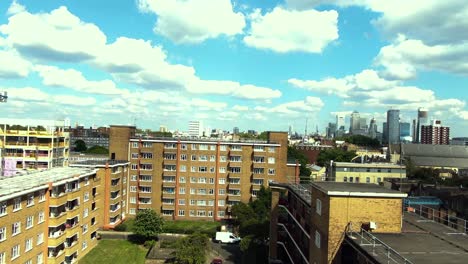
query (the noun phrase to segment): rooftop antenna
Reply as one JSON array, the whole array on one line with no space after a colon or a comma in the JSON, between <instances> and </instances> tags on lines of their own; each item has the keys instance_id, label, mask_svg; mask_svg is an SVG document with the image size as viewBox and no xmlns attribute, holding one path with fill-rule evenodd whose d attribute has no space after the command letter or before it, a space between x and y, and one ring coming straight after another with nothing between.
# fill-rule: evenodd
<instances>
[{"instance_id":1,"label":"rooftop antenna","mask_svg":"<svg viewBox=\"0 0 468 264\"><path fill-rule=\"evenodd\" d=\"M305 129L304 139L307 135L308 122L308 118L306 118Z\"/></svg>"}]
</instances>

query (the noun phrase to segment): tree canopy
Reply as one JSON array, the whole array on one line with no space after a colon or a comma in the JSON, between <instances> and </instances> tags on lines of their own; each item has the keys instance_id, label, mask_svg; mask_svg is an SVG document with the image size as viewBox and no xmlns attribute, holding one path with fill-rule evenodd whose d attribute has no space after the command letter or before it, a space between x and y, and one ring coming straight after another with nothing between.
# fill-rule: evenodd
<instances>
[{"instance_id":1,"label":"tree canopy","mask_svg":"<svg viewBox=\"0 0 468 264\"><path fill-rule=\"evenodd\" d=\"M330 160L336 161L339 162L350 162L352 158L356 157L356 152L354 151L347 151L340 148L332 148L330 149L324 150L320 152L317 158L317 164L320 166L324 166L328 164L329 164Z\"/></svg>"},{"instance_id":2,"label":"tree canopy","mask_svg":"<svg viewBox=\"0 0 468 264\"><path fill-rule=\"evenodd\" d=\"M291 159L298 160L299 164L301 165L300 168L300 175L298 176L309 176L311 175L311 171L308 167L307 169L308 160L306 156L301 152L299 150L292 146L288 146L288 149L287 153L288 159Z\"/></svg>"},{"instance_id":3,"label":"tree canopy","mask_svg":"<svg viewBox=\"0 0 468 264\"><path fill-rule=\"evenodd\" d=\"M175 246L176 250L174 254L175 259L175 263L180 264L205 264L206 260L205 252L207 251L209 238L204 234L196 233L186 237L182 238L177 241Z\"/></svg>"},{"instance_id":4,"label":"tree canopy","mask_svg":"<svg viewBox=\"0 0 468 264\"><path fill-rule=\"evenodd\" d=\"M91 154L109 154L109 150L107 148L100 146L94 146L92 147L91 147L85 151L86 153Z\"/></svg>"},{"instance_id":5,"label":"tree canopy","mask_svg":"<svg viewBox=\"0 0 468 264\"><path fill-rule=\"evenodd\" d=\"M237 204L232 207L232 214L236 219L239 226L239 232L242 239L240 245L241 249L243 252L244 263L267 263L268 257L268 247L265 242L269 236L271 197L271 190L262 186L257 195L257 199L248 203L249 204L241 203Z\"/></svg>"},{"instance_id":6,"label":"tree canopy","mask_svg":"<svg viewBox=\"0 0 468 264\"><path fill-rule=\"evenodd\" d=\"M79 139L74 142L74 150L78 152L83 152L87 150L87 148L86 144L83 140Z\"/></svg>"},{"instance_id":7,"label":"tree canopy","mask_svg":"<svg viewBox=\"0 0 468 264\"><path fill-rule=\"evenodd\" d=\"M142 237L147 240L148 239L153 238L163 231L164 219L156 212L152 209L145 209L143 210L139 210L136 216L133 229L134 233Z\"/></svg>"},{"instance_id":8,"label":"tree canopy","mask_svg":"<svg viewBox=\"0 0 468 264\"><path fill-rule=\"evenodd\" d=\"M368 137L363 135L350 135L352 136L347 136L339 138L336 139L339 140L343 140L349 143L354 144L360 146L366 146L370 147L377 148L381 146L379 141L377 139Z\"/></svg>"}]
</instances>

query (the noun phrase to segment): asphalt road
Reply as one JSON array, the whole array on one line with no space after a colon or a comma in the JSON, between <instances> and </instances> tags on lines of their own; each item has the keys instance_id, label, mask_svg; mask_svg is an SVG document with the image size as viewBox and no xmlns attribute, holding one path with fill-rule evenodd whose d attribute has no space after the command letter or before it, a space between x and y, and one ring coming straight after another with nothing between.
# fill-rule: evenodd
<instances>
[{"instance_id":1,"label":"asphalt road","mask_svg":"<svg viewBox=\"0 0 468 264\"><path fill-rule=\"evenodd\" d=\"M222 259L223 260L223 264L236 264L241 263L241 258L242 254L240 249L239 244L220 244L212 242L211 243L212 249L210 261L214 258L217 257Z\"/></svg>"}]
</instances>

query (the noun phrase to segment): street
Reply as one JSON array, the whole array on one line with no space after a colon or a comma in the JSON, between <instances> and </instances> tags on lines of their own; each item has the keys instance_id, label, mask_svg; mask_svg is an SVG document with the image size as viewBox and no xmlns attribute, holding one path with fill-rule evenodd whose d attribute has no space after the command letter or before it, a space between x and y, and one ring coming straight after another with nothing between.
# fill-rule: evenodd
<instances>
[{"instance_id":1,"label":"street","mask_svg":"<svg viewBox=\"0 0 468 264\"><path fill-rule=\"evenodd\" d=\"M242 254L240 250L239 244L222 244L211 242L211 249L212 247L211 253L208 258L210 263L213 258L220 258L223 260L223 264L232 264L237 263L235 264L241 263L241 258Z\"/></svg>"}]
</instances>

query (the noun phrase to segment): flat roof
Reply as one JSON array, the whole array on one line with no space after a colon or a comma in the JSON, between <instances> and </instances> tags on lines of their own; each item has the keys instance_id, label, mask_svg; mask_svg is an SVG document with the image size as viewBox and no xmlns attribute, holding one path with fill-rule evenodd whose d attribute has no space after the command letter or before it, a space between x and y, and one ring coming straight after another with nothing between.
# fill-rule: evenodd
<instances>
[{"instance_id":1,"label":"flat roof","mask_svg":"<svg viewBox=\"0 0 468 264\"><path fill-rule=\"evenodd\" d=\"M374 163L362 163L344 162L333 162L333 164L337 167L356 167L375 168L405 168L405 166L392 163L384 163L380 162Z\"/></svg>"},{"instance_id":2,"label":"flat roof","mask_svg":"<svg viewBox=\"0 0 468 264\"><path fill-rule=\"evenodd\" d=\"M127 165L130 164L130 161L124 160L100 159L93 159L89 160L76 161L72 164L69 165L72 167L103 167L108 166L110 167Z\"/></svg>"},{"instance_id":3,"label":"flat roof","mask_svg":"<svg viewBox=\"0 0 468 264\"><path fill-rule=\"evenodd\" d=\"M467 263L468 255L468 236L439 223L434 222L423 219L413 213L404 212L403 221L402 233L398 234L371 233L384 243L396 251L401 255L413 263ZM381 254L373 254L374 258L386 262L385 252ZM372 246L361 245L360 247L372 255Z\"/></svg>"},{"instance_id":4,"label":"flat roof","mask_svg":"<svg viewBox=\"0 0 468 264\"><path fill-rule=\"evenodd\" d=\"M8 177L0 177L0 201L6 200L48 187L49 182L56 183L54 184L70 181L74 179L78 176L87 176L95 173L96 169L77 167L58 167L47 170L32 172L25 174Z\"/></svg>"},{"instance_id":5,"label":"flat roof","mask_svg":"<svg viewBox=\"0 0 468 264\"><path fill-rule=\"evenodd\" d=\"M398 191L387 189L381 186L374 184L358 183L336 182L325 181L323 182L312 182L310 185L314 188L319 190L325 193L330 196L345 196L368 197L395 197L402 198L407 197L407 193L402 193Z\"/></svg>"},{"instance_id":6,"label":"flat roof","mask_svg":"<svg viewBox=\"0 0 468 264\"><path fill-rule=\"evenodd\" d=\"M202 138L180 137L133 137L129 140L132 142L139 142L140 140L144 142L153 142L174 143L179 142L191 144L192 143L197 144L201 143L212 144L217 144L218 142L222 144L243 145L253 145L276 146L280 146L280 144L276 142L271 141L259 140L249 140L247 139L231 140L215 138Z\"/></svg>"}]
</instances>

